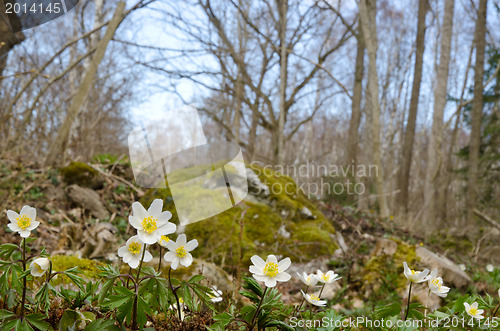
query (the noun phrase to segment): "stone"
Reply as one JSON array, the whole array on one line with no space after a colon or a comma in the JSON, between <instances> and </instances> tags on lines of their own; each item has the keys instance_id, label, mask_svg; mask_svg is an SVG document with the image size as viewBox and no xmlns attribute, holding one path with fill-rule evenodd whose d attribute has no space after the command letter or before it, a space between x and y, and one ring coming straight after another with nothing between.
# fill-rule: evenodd
<instances>
[{"instance_id":1,"label":"stone","mask_svg":"<svg viewBox=\"0 0 500 331\"><path fill-rule=\"evenodd\" d=\"M433 252L424 247L417 247L415 252L420 259L423 264L427 266L431 270L437 267L438 271L438 275L442 277L445 285L460 288L464 287L471 282L471 278L463 271L461 270L459 266L452 261L446 257Z\"/></svg>"},{"instance_id":2,"label":"stone","mask_svg":"<svg viewBox=\"0 0 500 331\"><path fill-rule=\"evenodd\" d=\"M95 217L101 220L109 218L110 214L103 204L100 197L98 193L91 189L83 187L74 184L69 186L65 189L67 195L73 202L87 210Z\"/></svg>"},{"instance_id":3,"label":"stone","mask_svg":"<svg viewBox=\"0 0 500 331\"><path fill-rule=\"evenodd\" d=\"M255 196L262 199L267 199L270 195L270 191L268 186L262 182L257 174L251 169L247 168L247 175L248 187L249 193L250 193Z\"/></svg>"},{"instance_id":4,"label":"stone","mask_svg":"<svg viewBox=\"0 0 500 331\"><path fill-rule=\"evenodd\" d=\"M395 254L397 250L398 244L394 240L383 238L378 238L373 252L373 255L378 256L383 255L387 255L391 256Z\"/></svg>"},{"instance_id":5,"label":"stone","mask_svg":"<svg viewBox=\"0 0 500 331\"><path fill-rule=\"evenodd\" d=\"M316 219L316 217L307 207L303 206L300 210L300 216L304 219Z\"/></svg>"}]
</instances>

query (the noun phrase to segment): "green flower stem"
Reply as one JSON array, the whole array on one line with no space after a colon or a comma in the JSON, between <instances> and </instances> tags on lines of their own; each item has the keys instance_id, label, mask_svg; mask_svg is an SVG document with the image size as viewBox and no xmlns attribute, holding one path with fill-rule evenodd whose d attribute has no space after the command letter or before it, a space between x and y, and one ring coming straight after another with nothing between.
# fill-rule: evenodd
<instances>
[{"instance_id":1,"label":"green flower stem","mask_svg":"<svg viewBox=\"0 0 500 331\"><path fill-rule=\"evenodd\" d=\"M131 278L127 277L126 287L128 290L129 285L129 281L130 279ZM132 273L132 269L133 268L129 267L129 271L128 274L131 275ZM132 279L133 281L133 278Z\"/></svg>"},{"instance_id":2,"label":"green flower stem","mask_svg":"<svg viewBox=\"0 0 500 331\"><path fill-rule=\"evenodd\" d=\"M408 317L410 304L411 295L412 285L414 283L410 282L409 292L408 296L407 307L403 321L406 321L407 317Z\"/></svg>"},{"instance_id":3,"label":"green flower stem","mask_svg":"<svg viewBox=\"0 0 500 331\"><path fill-rule=\"evenodd\" d=\"M326 283L324 283L322 287L318 296L320 299L322 294L322 293L326 285Z\"/></svg>"},{"instance_id":4,"label":"green flower stem","mask_svg":"<svg viewBox=\"0 0 500 331\"><path fill-rule=\"evenodd\" d=\"M170 287L173 293L175 298L176 298L176 302L177 304L179 321L182 322L181 310L180 303L177 293L176 294L176 289L174 289L171 281L171 270L172 268L170 266L168 274L169 282Z\"/></svg>"},{"instance_id":5,"label":"green flower stem","mask_svg":"<svg viewBox=\"0 0 500 331\"><path fill-rule=\"evenodd\" d=\"M425 309L424 316L427 317L427 312L429 299L431 290L429 289L426 300Z\"/></svg>"},{"instance_id":6,"label":"green flower stem","mask_svg":"<svg viewBox=\"0 0 500 331\"><path fill-rule=\"evenodd\" d=\"M52 270L52 262L53 261L49 260L49 270L47 276L46 283L50 283L49 282L51 278Z\"/></svg>"},{"instance_id":7,"label":"green flower stem","mask_svg":"<svg viewBox=\"0 0 500 331\"><path fill-rule=\"evenodd\" d=\"M159 256L158 271L159 272L161 271L162 255L162 247L160 244L159 252Z\"/></svg>"},{"instance_id":8,"label":"green flower stem","mask_svg":"<svg viewBox=\"0 0 500 331\"><path fill-rule=\"evenodd\" d=\"M301 301L299 305L299 307L298 305L295 311L294 310L293 316L295 316L297 312L299 312L305 300L305 297L303 296ZM305 292L303 293L307 294L309 287L310 286L306 286Z\"/></svg>"},{"instance_id":9,"label":"green flower stem","mask_svg":"<svg viewBox=\"0 0 500 331\"><path fill-rule=\"evenodd\" d=\"M139 293L138 292L138 287L140 274L146 250L146 244L144 244L143 249L142 255L137 273L136 279L135 282L135 294L133 306L132 317L132 327L133 331L138 329L137 324L137 315L138 297ZM128 288L128 283L127 286Z\"/></svg>"},{"instance_id":10,"label":"green flower stem","mask_svg":"<svg viewBox=\"0 0 500 331\"><path fill-rule=\"evenodd\" d=\"M26 280L26 275L23 279L23 288L21 304L21 311L20 315L21 321L24 317L25 311L25 306L24 306L26 298L27 281ZM27 271L26 270L26 240L24 237L21 244L22 246L22 260L23 272Z\"/></svg>"},{"instance_id":11,"label":"green flower stem","mask_svg":"<svg viewBox=\"0 0 500 331\"><path fill-rule=\"evenodd\" d=\"M498 312L500 308L500 302L495 308L493 311L492 316L492 318L494 318Z\"/></svg>"},{"instance_id":12,"label":"green flower stem","mask_svg":"<svg viewBox=\"0 0 500 331\"><path fill-rule=\"evenodd\" d=\"M251 323L249 329L250 331L253 330L256 318L257 318L260 308L263 302L267 292L268 288L267 286L266 286L263 294L258 306L254 315Z\"/></svg>"},{"instance_id":13,"label":"green flower stem","mask_svg":"<svg viewBox=\"0 0 500 331\"><path fill-rule=\"evenodd\" d=\"M142 256L140 262L139 267L137 272L136 283L138 283L141 269L142 269L142 266L145 255L146 249L147 244L144 244L143 249Z\"/></svg>"}]
</instances>

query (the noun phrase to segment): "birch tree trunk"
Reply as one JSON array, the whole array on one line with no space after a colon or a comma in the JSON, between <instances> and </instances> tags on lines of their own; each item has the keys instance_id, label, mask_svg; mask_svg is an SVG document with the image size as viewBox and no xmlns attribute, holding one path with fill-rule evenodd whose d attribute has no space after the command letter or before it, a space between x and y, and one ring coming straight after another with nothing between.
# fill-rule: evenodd
<instances>
[{"instance_id":1,"label":"birch tree trunk","mask_svg":"<svg viewBox=\"0 0 500 331\"><path fill-rule=\"evenodd\" d=\"M384 192L383 173L380 146L381 148L380 129L380 112L379 95L378 74L376 64L378 41L377 43L376 24L376 0L360 0L358 4L359 7L360 21L362 28L369 60L368 76L368 88L370 95L372 118L371 124L372 152L372 156L373 164L377 169L375 181L377 194L377 198L381 217L389 217L389 210L387 204L387 199Z\"/></svg>"},{"instance_id":2,"label":"birch tree trunk","mask_svg":"<svg viewBox=\"0 0 500 331\"><path fill-rule=\"evenodd\" d=\"M418 108L421 81L422 77L423 57L425 46L425 19L427 11L427 0L419 0L419 4L417 25L416 50L414 72L411 98L408 119L406 129L404 135L404 140L402 152L402 162L399 179L399 188L398 203L399 213L402 219L406 219L406 215L408 211L409 180L411 167L415 131Z\"/></svg>"},{"instance_id":3,"label":"birch tree trunk","mask_svg":"<svg viewBox=\"0 0 500 331\"><path fill-rule=\"evenodd\" d=\"M346 146L346 159L345 161L346 165L351 165L356 169L359 138L359 128L361 116L362 83L364 72L364 62L365 46L361 27L358 27L356 60L352 102L350 123L348 133L348 140Z\"/></svg>"},{"instance_id":4,"label":"birch tree trunk","mask_svg":"<svg viewBox=\"0 0 500 331\"><path fill-rule=\"evenodd\" d=\"M437 73L437 82L434 95L434 103L433 118L430 141L428 148L427 168L426 172L424 188L424 215L423 219L426 225L426 230L431 231L435 223L436 213L436 205L435 201L439 187L437 179L440 171L442 160L442 151L443 115L447 100L447 91L449 68L454 10L454 0L446 0L441 31L440 55Z\"/></svg>"},{"instance_id":5,"label":"birch tree trunk","mask_svg":"<svg viewBox=\"0 0 500 331\"><path fill-rule=\"evenodd\" d=\"M486 22L486 16L487 0L480 0L479 3L478 15L476 23L475 33L476 49L474 85L474 98L472 106L471 125L471 130L469 148L468 184L467 209L467 220L471 221L473 217L473 211L477 204L478 196L478 189L477 185L479 162L479 155L481 132L481 125L483 106L483 82L484 68L485 46Z\"/></svg>"},{"instance_id":6,"label":"birch tree trunk","mask_svg":"<svg viewBox=\"0 0 500 331\"><path fill-rule=\"evenodd\" d=\"M88 94L97 71L98 67L104 56L106 49L116 30L124 18L123 13L125 6L125 2L119 2L117 6L114 14L108 26L104 36L99 42L96 50L92 58L91 64L85 73L83 79L70 107L69 108L65 119L58 131L56 138L52 144L44 163L45 166L60 164L63 160L64 151L71 128Z\"/></svg>"},{"instance_id":7,"label":"birch tree trunk","mask_svg":"<svg viewBox=\"0 0 500 331\"><path fill-rule=\"evenodd\" d=\"M275 151L275 159L277 164L283 165L284 157L284 149L285 141L284 129L286 118L286 87L287 89L288 60L286 36L287 18L288 4L288 0L277 0L279 11L279 20L280 58L280 103L279 108L278 129L276 140L277 138L277 148Z\"/></svg>"}]
</instances>

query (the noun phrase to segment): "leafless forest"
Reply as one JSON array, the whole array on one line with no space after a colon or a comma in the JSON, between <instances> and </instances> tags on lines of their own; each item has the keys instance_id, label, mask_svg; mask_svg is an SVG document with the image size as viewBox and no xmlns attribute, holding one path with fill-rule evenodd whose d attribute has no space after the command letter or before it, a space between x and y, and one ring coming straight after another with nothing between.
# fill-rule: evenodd
<instances>
[{"instance_id":1,"label":"leafless forest","mask_svg":"<svg viewBox=\"0 0 500 331\"><path fill-rule=\"evenodd\" d=\"M81 0L77 7L62 17L37 27L13 34L4 20L0 20L0 158L33 165L59 167L72 160L86 161L101 153L127 154L127 135L141 116L149 116L159 110L173 110L185 104L193 104L202 114L206 137L234 141L242 147L247 161L277 167L303 166L327 169L359 169L373 165L378 171L371 177L353 170L342 174L317 173L313 176L298 175L297 182L341 183L345 190L360 182L365 189L355 194L319 191L306 193L394 220L406 228L430 235L444 230L459 234L499 227L500 201L500 2L496 0L269 0L130 0L125 3L111 0Z\"/></svg>"}]
</instances>

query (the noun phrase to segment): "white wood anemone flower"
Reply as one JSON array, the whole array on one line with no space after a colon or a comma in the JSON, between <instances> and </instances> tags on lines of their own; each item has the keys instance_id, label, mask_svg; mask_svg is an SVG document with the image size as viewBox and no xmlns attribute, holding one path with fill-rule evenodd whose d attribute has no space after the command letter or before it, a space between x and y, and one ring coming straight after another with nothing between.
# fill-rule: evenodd
<instances>
[{"instance_id":1,"label":"white wood anemone flower","mask_svg":"<svg viewBox=\"0 0 500 331\"><path fill-rule=\"evenodd\" d=\"M185 234L181 234L177 237L177 241L169 240L166 244L167 248L169 251L163 256L166 261L171 263L171 268L176 270L180 264L185 267L189 267L193 261L193 257L189 252L195 249L198 245L196 238L188 242Z\"/></svg>"},{"instance_id":2,"label":"white wood anemone flower","mask_svg":"<svg viewBox=\"0 0 500 331\"><path fill-rule=\"evenodd\" d=\"M138 235L136 235L131 237L127 240L126 245L119 248L118 251L118 255L123 258L124 263L127 263L131 268L135 269L139 266L142 256L144 249L144 242L140 239ZM148 262L152 260L152 254L145 250L144 257L144 262Z\"/></svg>"},{"instance_id":3,"label":"white wood anemone flower","mask_svg":"<svg viewBox=\"0 0 500 331\"><path fill-rule=\"evenodd\" d=\"M495 268L492 264L489 264L486 266L486 270L489 272L492 272L496 269Z\"/></svg>"},{"instance_id":4,"label":"white wood anemone flower","mask_svg":"<svg viewBox=\"0 0 500 331\"><path fill-rule=\"evenodd\" d=\"M179 304L181 312L180 314L181 316L181 321L183 321L185 316L184 309L184 301L182 297L179 297ZM174 300L174 303L168 307L168 310L176 310L177 312L178 308L177 304Z\"/></svg>"},{"instance_id":5,"label":"white wood anemone flower","mask_svg":"<svg viewBox=\"0 0 500 331\"><path fill-rule=\"evenodd\" d=\"M404 267L404 274L407 279L412 283L420 283L429 280L428 273L429 275L429 271L430 270L426 269L422 271L415 271L409 268L406 262L403 263Z\"/></svg>"},{"instance_id":6,"label":"white wood anemone flower","mask_svg":"<svg viewBox=\"0 0 500 331\"><path fill-rule=\"evenodd\" d=\"M329 270L328 272L324 273L320 270L317 270L317 277L320 283L329 284L334 282L342 278L343 277L341 277L333 271Z\"/></svg>"},{"instance_id":7,"label":"white wood anemone flower","mask_svg":"<svg viewBox=\"0 0 500 331\"><path fill-rule=\"evenodd\" d=\"M35 220L36 216L36 209L32 207L26 205L22 207L22 208L19 214L11 210L7 210L7 215L10 222L7 226L14 232L18 232L22 238L27 238L34 229L41 223Z\"/></svg>"},{"instance_id":8,"label":"white wood anemone flower","mask_svg":"<svg viewBox=\"0 0 500 331\"><path fill-rule=\"evenodd\" d=\"M162 235L166 235L174 233L176 230L176 225L168 221L173 215L168 211L162 212L163 202L161 199L155 199L151 204L148 210L145 209L140 202L134 202L132 205L133 214L129 216L129 222L136 230L137 228L139 238L146 244L156 244Z\"/></svg>"},{"instance_id":9,"label":"white wood anemone flower","mask_svg":"<svg viewBox=\"0 0 500 331\"><path fill-rule=\"evenodd\" d=\"M443 281L441 277L437 277L437 269L434 269L428 278L428 283L430 291L438 296L443 298L447 296L449 291L450 291L450 288L443 285Z\"/></svg>"},{"instance_id":10,"label":"white wood anemone flower","mask_svg":"<svg viewBox=\"0 0 500 331\"><path fill-rule=\"evenodd\" d=\"M160 236L160 237L157 242L161 247L166 248L167 248L167 247L166 243L170 241L169 237L168 237L164 235Z\"/></svg>"},{"instance_id":11,"label":"white wood anemone flower","mask_svg":"<svg viewBox=\"0 0 500 331\"><path fill-rule=\"evenodd\" d=\"M46 271L50 269L50 260L47 258L38 258L34 260L33 260L31 264L30 265L30 271L32 276L36 277L40 277L44 275Z\"/></svg>"},{"instance_id":12,"label":"white wood anemone flower","mask_svg":"<svg viewBox=\"0 0 500 331\"><path fill-rule=\"evenodd\" d=\"M301 292L306 301L315 306L323 307L326 306L327 302L326 300L322 300L320 299L318 294L307 294L302 291Z\"/></svg>"},{"instance_id":13,"label":"white wood anemone flower","mask_svg":"<svg viewBox=\"0 0 500 331\"><path fill-rule=\"evenodd\" d=\"M484 310L480 309L478 309L478 304L479 303L475 302L471 305L470 305L466 302L464 302L465 309L468 315L476 319L480 319L479 320L484 318L485 317L481 315L484 313Z\"/></svg>"},{"instance_id":14,"label":"white wood anemone flower","mask_svg":"<svg viewBox=\"0 0 500 331\"><path fill-rule=\"evenodd\" d=\"M257 255L250 257L253 265L249 267L249 271L253 274L253 276L256 280L264 282L266 287L276 287L277 281L282 282L288 281L291 277L286 271L289 267L291 265L291 261L288 257L278 262L276 256L270 254L265 261Z\"/></svg>"},{"instance_id":15,"label":"white wood anemone flower","mask_svg":"<svg viewBox=\"0 0 500 331\"><path fill-rule=\"evenodd\" d=\"M222 296L223 292L220 290L218 290L217 286L213 285L211 288L212 291L208 293L208 297L209 296L211 301L215 303L223 300Z\"/></svg>"},{"instance_id":16,"label":"white wood anemone flower","mask_svg":"<svg viewBox=\"0 0 500 331\"><path fill-rule=\"evenodd\" d=\"M298 272L297 273L297 274L300 280L307 286L314 286L318 283L319 279L318 279L317 275L313 274L307 274L306 272L302 272L302 274Z\"/></svg>"}]
</instances>

